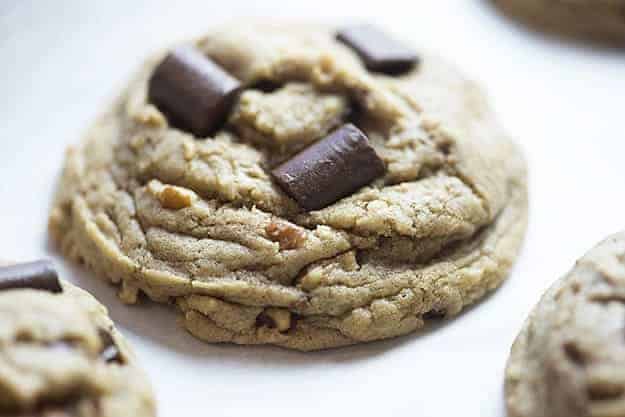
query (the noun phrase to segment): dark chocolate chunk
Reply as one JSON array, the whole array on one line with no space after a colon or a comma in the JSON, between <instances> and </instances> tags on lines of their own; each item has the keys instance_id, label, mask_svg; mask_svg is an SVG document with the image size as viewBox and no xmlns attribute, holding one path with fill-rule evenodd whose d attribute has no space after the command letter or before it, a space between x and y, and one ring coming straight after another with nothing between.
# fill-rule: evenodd
<instances>
[{"instance_id":1,"label":"dark chocolate chunk","mask_svg":"<svg viewBox=\"0 0 625 417\"><path fill-rule=\"evenodd\" d=\"M316 210L327 206L353 193L376 178L383 175L386 169L383 162L371 146L367 137L357 128L351 124L345 124L325 138L313 144L273 170L272 175L284 191L293 198L303 207L307 210Z\"/></svg>"},{"instance_id":2,"label":"dark chocolate chunk","mask_svg":"<svg viewBox=\"0 0 625 417\"><path fill-rule=\"evenodd\" d=\"M112 336L108 331L99 328L99 335L101 340L102 346L100 353L100 357L107 363L114 363L123 364L124 362L121 353Z\"/></svg>"},{"instance_id":3,"label":"dark chocolate chunk","mask_svg":"<svg viewBox=\"0 0 625 417\"><path fill-rule=\"evenodd\" d=\"M415 51L403 44L391 38L376 27L371 25L358 25L345 28L338 31L336 38L350 47L359 55L367 69L376 72L385 73L391 75L398 75L409 71L414 68L419 61L419 57Z\"/></svg>"},{"instance_id":4,"label":"dark chocolate chunk","mask_svg":"<svg viewBox=\"0 0 625 417\"><path fill-rule=\"evenodd\" d=\"M12 265L4 267L0 267L0 291L12 289L22 289L27 288L48 291L54 293L59 293L63 291L56 271L51 261L45 260Z\"/></svg>"},{"instance_id":5,"label":"dark chocolate chunk","mask_svg":"<svg viewBox=\"0 0 625 417\"><path fill-rule=\"evenodd\" d=\"M164 113L172 125L182 130L190 132L199 137L205 137L215 132L222 124L235 101L240 85L239 81L233 77L218 65L195 48L189 47L180 47L171 52L159 65L155 70L149 82L148 96L150 101Z\"/></svg>"}]
</instances>

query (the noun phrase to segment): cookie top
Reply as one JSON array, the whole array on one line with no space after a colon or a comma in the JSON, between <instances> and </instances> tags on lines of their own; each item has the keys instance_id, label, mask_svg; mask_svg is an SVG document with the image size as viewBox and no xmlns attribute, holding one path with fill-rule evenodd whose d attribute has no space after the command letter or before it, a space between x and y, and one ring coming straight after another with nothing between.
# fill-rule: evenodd
<instances>
[{"instance_id":1,"label":"cookie top","mask_svg":"<svg viewBox=\"0 0 625 417\"><path fill-rule=\"evenodd\" d=\"M625 289L625 233L620 233L609 238L594 248L578 261L573 269L553 286L542 298L529 317L513 346L506 372L506 399L509 417L578 417L620 416L625 415Z\"/></svg>"},{"instance_id":2,"label":"cookie top","mask_svg":"<svg viewBox=\"0 0 625 417\"><path fill-rule=\"evenodd\" d=\"M625 0L493 0L504 12L540 30L557 34L581 39L612 43L620 46L625 40Z\"/></svg>"},{"instance_id":3,"label":"cookie top","mask_svg":"<svg viewBox=\"0 0 625 417\"><path fill-rule=\"evenodd\" d=\"M51 232L67 254L82 260L114 282L121 282L121 299L134 303L140 290L159 302L174 298L184 312L188 329L205 340L244 343L272 343L302 349L315 349L393 336L421 327L427 318L453 315L499 284L513 261L525 230L526 210L525 162L519 151L502 130L478 87L438 58L421 53L419 63L398 47L393 58L362 49L362 32L338 40L334 29L314 26L245 22L218 28L190 45L201 55L182 52L172 57L172 50L149 59L118 101L95 123L79 146L70 149L50 220ZM182 78L192 81L188 101L172 105L181 94L167 96L168 83L152 91L154 79L175 84ZM209 124L191 110L201 108L220 113L234 90L238 96L215 129L218 113L211 113ZM209 76L219 79L219 87L199 98L192 93L210 87ZM215 75L215 64L228 74ZM281 320L267 319L267 311Z\"/></svg>"},{"instance_id":4,"label":"cookie top","mask_svg":"<svg viewBox=\"0 0 625 417\"><path fill-rule=\"evenodd\" d=\"M57 281L52 287L35 285L38 289L3 287L0 291L0 414L4 416L27 417L33 416L50 417L110 417L135 416L148 417L156 415L151 389L143 373L135 366L135 358L124 339L114 327L105 308L86 292L66 282L61 282Z\"/></svg>"}]
</instances>

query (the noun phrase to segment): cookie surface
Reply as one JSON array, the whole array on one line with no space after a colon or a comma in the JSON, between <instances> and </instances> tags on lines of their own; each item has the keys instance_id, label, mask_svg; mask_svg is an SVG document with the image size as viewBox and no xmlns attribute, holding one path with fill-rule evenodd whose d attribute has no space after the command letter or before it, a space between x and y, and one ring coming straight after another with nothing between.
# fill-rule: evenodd
<instances>
[{"instance_id":1,"label":"cookie surface","mask_svg":"<svg viewBox=\"0 0 625 417\"><path fill-rule=\"evenodd\" d=\"M151 389L143 374L135 365L135 359L124 339L114 327L105 308L90 295L66 282L62 282L63 293L54 293L31 289L13 289L0 292L0 415L11 417L123 417L128 416L151 417L156 415Z\"/></svg>"},{"instance_id":2,"label":"cookie surface","mask_svg":"<svg viewBox=\"0 0 625 417\"><path fill-rule=\"evenodd\" d=\"M334 31L326 28L249 23L219 28L194 43L196 47L240 81L243 87L225 125L209 138L200 138L169 125L167 117L147 100L148 80L165 54L150 59L117 102L93 126L82 143L69 151L50 221L50 231L68 256L83 261L105 278L121 285L120 298L134 304L140 291L157 301L176 303L182 312L187 330L204 341L278 345L305 351L399 336L423 327L427 321L453 316L500 284L514 260L525 232L527 206L525 161L497 123L479 89L438 58L422 55L420 65L403 75L388 76L368 71L352 49L334 39ZM385 165L385 174L352 194L319 210L305 211L272 180L271 170L348 121L362 130Z\"/></svg>"},{"instance_id":3,"label":"cookie surface","mask_svg":"<svg viewBox=\"0 0 625 417\"><path fill-rule=\"evenodd\" d=\"M509 417L601 417L625 415L625 346L623 342L625 325L625 232L609 237L578 261L571 272L555 284L542 298L529 317L513 346L506 372L506 397Z\"/></svg>"},{"instance_id":4,"label":"cookie surface","mask_svg":"<svg viewBox=\"0 0 625 417\"><path fill-rule=\"evenodd\" d=\"M540 30L577 38L619 44L625 41L625 0L493 0L504 12Z\"/></svg>"}]
</instances>

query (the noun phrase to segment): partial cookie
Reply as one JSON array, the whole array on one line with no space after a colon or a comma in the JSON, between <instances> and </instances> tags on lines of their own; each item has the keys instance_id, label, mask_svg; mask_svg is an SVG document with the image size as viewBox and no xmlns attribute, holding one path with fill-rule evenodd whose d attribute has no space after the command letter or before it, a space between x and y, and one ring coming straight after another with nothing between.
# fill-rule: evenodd
<instances>
[{"instance_id":1,"label":"partial cookie","mask_svg":"<svg viewBox=\"0 0 625 417\"><path fill-rule=\"evenodd\" d=\"M587 253L566 276L557 282L543 297L529 317L513 346L506 372L506 398L509 417L616 417L625 415L625 233L620 233L609 238Z\"/></svg>"},{"instance_id":2,"label":"partial cookie","mask_svg":"<svg viewBox=\"0 0 625 417\"><path fill-rule=\"evenodd\" d=\"M217 29L190 45L150 59L120 98L94 125L80 145L70 149L50 219L50 231L67 256L83 261L113 283L121 284L120 298L133 304L141 291L156 301L175 303L181 309L187 330L205 341L276 345L303 350L321 349L398 336L423 327L429 321L453 316L500 284L515 259L525 231L527 206L525 162L520 152L500 127L479 88L437 57L416 54L380 32L364 26L341 31L341 37L329 28L244 22Z\"/></svg>"},{"instance_id":3,"label":"partial cookie","mask_svg":"<svg viewBox=\"0 0 625 417\"><path fill-rule=\"evenodd\" d=\"M136 367L134 355L109 318L106 309L89 294L58 278L51 264L47 260L33 263L0 267L0 415L10 417L151 417L156 415L151 389L142 372Z\"/></svg>"},{"instance_id":4,"label":"partial cookie","mask_svg":"<svg viewBox=\"0 0 625 417\"><path fill-rule=\"evenodd\" d=\"M598 41L606 41L621 45L625 40L625 0L493 0L504 12L518 19L541 30L563 35Z\"/></svg>"}]
</instances>

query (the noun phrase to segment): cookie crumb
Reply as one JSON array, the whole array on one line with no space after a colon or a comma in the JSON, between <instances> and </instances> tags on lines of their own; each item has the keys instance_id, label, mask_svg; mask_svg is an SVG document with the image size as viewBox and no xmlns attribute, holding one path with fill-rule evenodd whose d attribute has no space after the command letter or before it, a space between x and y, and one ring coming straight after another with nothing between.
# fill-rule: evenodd
<instances>
[{"instance_id":1,"label":"cookie crumb","mask_svg":"<svg viewBox=\"0 0 625 417\"><path fill-rule=\"evenodd\" d=\"M271 240L279 242L281 250L286 250L297 249L303 245L307 238L306 233L299 228L287 223L277 222L272 222L264 229Z\"/></svg>"},{"instance_id":2,"label":"cookie crumb","mask_svg":"<svg viewBox=\"0 0 625 417\"><path fill-rule=\"evenodd\" d=\"M185 208L191 206L192 202L192 198L191 194L182 190L181 188L173 186L165 186L160 192L158 196L160 202L163 208L177 210Z\"/></svg>"}]
</instances>

